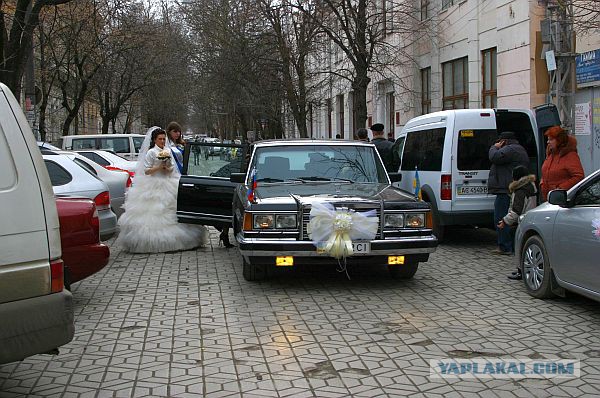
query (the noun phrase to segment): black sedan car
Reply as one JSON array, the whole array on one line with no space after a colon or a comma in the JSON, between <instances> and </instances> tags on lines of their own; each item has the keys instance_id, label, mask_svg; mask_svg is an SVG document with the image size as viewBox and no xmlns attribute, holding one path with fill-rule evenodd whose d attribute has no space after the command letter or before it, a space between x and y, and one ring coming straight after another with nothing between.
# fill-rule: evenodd
<instances>
[{"instance_id":1,"label":"black sedan car","mask_svg":"<svg viewBox=\"0 0 600 398\"><path fill-rule=\"evenodd\" d=\"M355 141L303 140L260 141L250 147L232 144L220 144L230 153L236 154L229 159L212 158L191 162L189 155L194 149L187 147L183 175L180 180L177 212L179 221L220 227L231 225L243 262L243 274L246 280L256 280L264 278L272 266L293 266L308 263L387 265L392 276L400 278L412 278L421 262L426 262L439 243L432 233L429 204L415 199L413 195L391 185L402 177L397 173L387 173L373 144ZM189 146L207 144L192 142Z\"/></svg>"}]
</instances>

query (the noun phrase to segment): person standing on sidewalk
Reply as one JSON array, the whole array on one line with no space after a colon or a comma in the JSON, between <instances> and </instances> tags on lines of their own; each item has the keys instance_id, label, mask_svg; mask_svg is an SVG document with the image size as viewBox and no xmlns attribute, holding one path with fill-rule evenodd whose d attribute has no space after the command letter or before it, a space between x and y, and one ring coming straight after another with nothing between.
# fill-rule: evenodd
<instances>
[{"instance_id":1,"label":"person standing on sidewalk","mask_svg":"<svg viewBox=\"0 0 600 398\"><path fill-rule=\"evenodd\" d=\"M558 126L552 126L544 133L548 137L547 152L547 156L542 166L542 176L541 185L542 201L546 201L548 193L554 189L563 189L568 190L584 178L584 171L579 157L577 151L577 142L574 136L568 135L566 131Z\"/></svg>"},{"instance_id":2,"label":"person standing on sidewalk","mask_svg":"<svg viewBox=\"0 0 600 398\"><path fill-rule=\"evenodd\" d=\"M378 152L384 164L385 168L388 172L397 172L398 168L395 164L393 155L392 151L393 143L387 140L384 133L384 125L380 123L377 123L373 125L372 124L371 129L373 133L373 138L371 142L375 145Z\"/></svg>"},{"instance_id":3,"label":"person standing on sidewalk","mask_svg":"<svg viewBox=\"0 0 600 398\"><path fill-rule=\"evenodd\" d=\"M512 181L512 172L515 167L519 166L528 167L529 161L528 155L524 147L520 145L513 132L506 131L500 134L499 139L490 148L488 153L491 166L488 181L488 193L496 196L494 204L494 223L498 234L497 241L498 247L491 253L509 255L514 252L513 242L509 228L498 228L498 224L508 212L510 204L509 185Z\"/></svg>"}]
</instances>

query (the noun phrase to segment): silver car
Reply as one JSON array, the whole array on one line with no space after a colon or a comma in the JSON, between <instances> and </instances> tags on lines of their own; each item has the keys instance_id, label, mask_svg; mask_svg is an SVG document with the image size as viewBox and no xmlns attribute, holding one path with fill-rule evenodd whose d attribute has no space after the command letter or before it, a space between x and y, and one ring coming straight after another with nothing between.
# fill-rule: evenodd
<instances>
[{"instance_id":1,"label":"silver car","mask_svg":"<svg viewBox=\"0 0 600 398\"><path fill-rule=\"evenodd\" d=\"M64 195L85 197L94 200L98 213L100 224L100 236L102 240L108 239L115 234L117 227L117 217L111 209L110 196L109 189L105 183L64 155L47 153L42 155L48 171L55 195Z\"/></svg>"},{"instance_id":2,"label":"silver car","mask_svg":"<svg viewBox=\"0 0 600 398\"><path fill-rule=\"evenodd\" d=\"M525 285L529 294L537 298L548 298L555 295L564 296L565 289L600 301L600 169L569 190L555 190L550 192L547 202L528 212L523 216L516 233L516 252Z\"/></svg>"},{"instance_id":3,"label":"silver car","mask_svg":"<svg viewBox=\"0 0 600 398\"><path fill-rule=\"evenodd\" d=\"M102 150L78 150L74 151L82 155L108 169L115 170L115 169L128 171L132 177L135 172L137 164L137 161L131 161L121 157L114 153L108 151Z\"/></svg>"},{"instance_id":4,"label":"silver car","mask_svg":"<svg viewBox=\"0 0 600 398\"><path fill-rule=\"evenodd\" d=\"M127 190L132 184L132 178L126 171L110 170L105 168L85 157L75 152L61 150L56 152L68 157L76 163L94 175L107 184L110 193L111 209L119 218L124 210L122 207L124 203Z\"/></svg>"}]
</instances>

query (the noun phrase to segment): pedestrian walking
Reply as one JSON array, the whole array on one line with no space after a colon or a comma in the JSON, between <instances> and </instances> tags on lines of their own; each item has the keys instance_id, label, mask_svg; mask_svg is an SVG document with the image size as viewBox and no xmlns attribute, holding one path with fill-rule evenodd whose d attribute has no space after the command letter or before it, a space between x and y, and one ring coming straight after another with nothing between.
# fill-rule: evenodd
<instances>
[{"instance_id":1,"label":"pedestrian walking","mask_svg":"<svg viewBox=\"0 0 600 398\"><path fill-rule=\"evenodd\" d=\"M499 138L490 148L488 154L491 165L488 181L488 193L495 195L494 208L494 224L498 233L497 241L498 247L491 252L494 254L509 255L514 252L513 242L510 234L510 230L506 228L498 228L499 222L508 212L510 206L509 185L512 181L512 172L515 167L520 166L527 168L529 161L528 155L524 147L519 144L514 132L507 131L500 134Z\"/></svg>"},{"instance_id":2,"label":"pedestrian walking","mask_svg":"<svg viewBox=\"0 0 600 398\"><path fill-rule=\"evenodd\" d=\"M512 176L513 181L509 185L509 191L511 195L510 206L508 212L499 222L497 226L500 230L507 229L511 232L511 239L514 239L514 228L519 222L520 216L525 214L529 210L537 206L537 189L535 183L536 179L535 175L529 173L528 169L523 166L518 166L513 169ZM517 280L522 279L522 275L521 271L518 267L517 270L508 276L509 279Z\"/></svg>"},{"instance_id":3,"label":"pedestrian walking","mask_svg":"<svg viewBox=\"0 0 600 398\"><path fill-rule=\"evenodd\" d=\"M550 191L556 189L569 189L584 178L584 171L579 157L577 151L577 142L575 137L567 134L565 130L558 126L552 126L544 133L548 138L548 142L546 152L546 158L542 166L542 177L540 185L543 201L547 201L547 196Z\"/></svg>"},{"instance_id":4,"label":"pedestrian walking","mask_svg":"<svg viewBox=\"0 0 600 398\"><path fill-rule=\"evenodd\" d=\"M398 167L395 164L393 155L392 151L393 143L386 139L384 132L384 125L380 123L377 123L373 125L372 124L371 129L373 133L373 137L372 142L376 147L387 171L390 172L397 172Z\"/></svg>"}]
</instances>

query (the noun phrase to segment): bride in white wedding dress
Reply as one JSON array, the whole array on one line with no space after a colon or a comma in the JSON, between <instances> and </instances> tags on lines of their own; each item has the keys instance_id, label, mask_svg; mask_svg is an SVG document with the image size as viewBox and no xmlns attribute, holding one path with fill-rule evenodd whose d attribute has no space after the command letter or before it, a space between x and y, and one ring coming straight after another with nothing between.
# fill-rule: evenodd
<instances>
[{"instance_id":1,"label":"bride in white wedding dress","mask_svg":"<svg viewBox=\"0 0 600 398\"><path fill-rule=\"evenodd\" d=\"M183 224L178 223L176 213L179 174L178 170L174 170L174 163L171 152L166 147L166 132L158 127L152 127L148 132L140 151L133 185L127 193L124 207L125 211L118 221L120 230L116 243L126 251L134 253L155 253L171 251L187 250L208 244L208 229L203 226Z\"/></svg>"}]
</instances>

